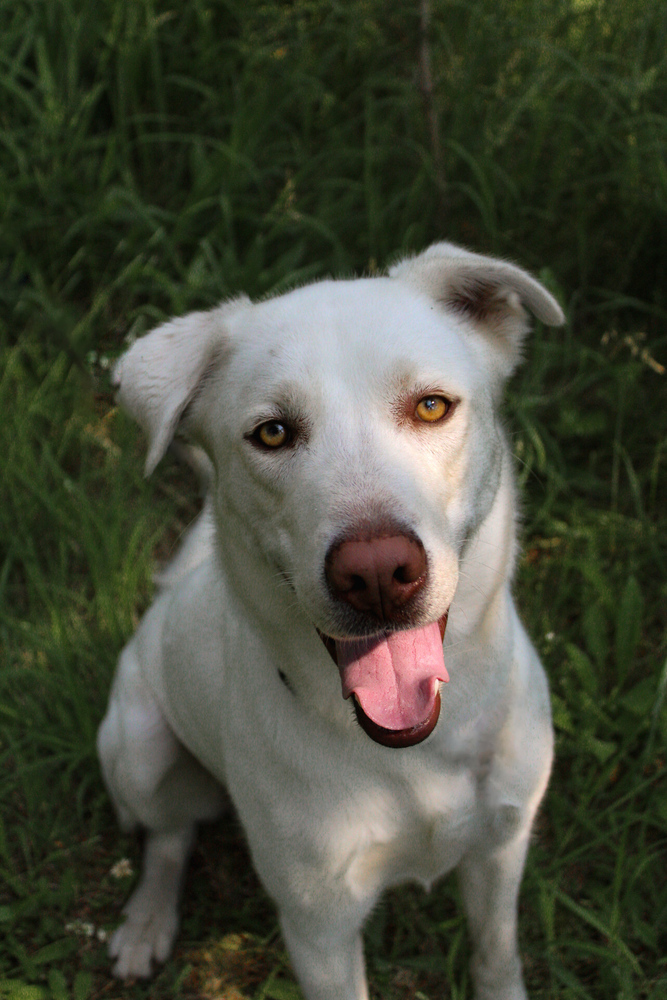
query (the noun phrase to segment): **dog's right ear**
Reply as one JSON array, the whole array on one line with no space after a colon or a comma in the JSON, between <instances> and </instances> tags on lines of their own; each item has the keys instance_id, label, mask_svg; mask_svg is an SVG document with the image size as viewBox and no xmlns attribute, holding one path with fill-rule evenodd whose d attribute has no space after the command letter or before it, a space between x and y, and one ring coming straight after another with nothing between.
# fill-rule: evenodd
<instances>
[{"instance_id":1,"label":"dog's right ear","mask_svg":"<svg viewBox=\"0 0 667 1000\"><path fill-rule=\"evenodd\" d=\"M226 321L232 313L250 302L244 297L205 312L197 312L169 321L136 341L115 365L112 378L118 392L119 401L140 425L148 437L148 450L144 474L149 475L159 463L172 439L185 409L193 399L205 375L228 349Z\"/></svg>"}]
</instances>

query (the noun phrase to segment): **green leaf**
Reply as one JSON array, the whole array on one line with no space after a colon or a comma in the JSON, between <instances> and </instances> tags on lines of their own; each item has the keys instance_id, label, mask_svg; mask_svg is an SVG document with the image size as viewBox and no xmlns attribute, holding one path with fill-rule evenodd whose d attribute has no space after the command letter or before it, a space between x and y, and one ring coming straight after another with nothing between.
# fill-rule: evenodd
<instances>
[{"instance_id":1,"label":"green leaf","mask_svg":"<svg viewBox=\"0 0 667 1000\"><path fill-rule=\"evenodd\" d=\"M544 880L540 879L539 894L539 907L542 926L546 934L547 942L551 945L555 939L555 904L554 887Z\"/></svg>"},{"instance_id":2,"label":"green leaf","mask_svg":"<svg viewBox=\"0 0 667 1000\"><path fill-rule=\"evenodd\" d=\"M596 601L587 607L584 613L582 623L587 650L599 668L603 666L609 652L607 629L607 619L600 601Z\"/></svg>"},{"instance_id":3,"label":"green leaf","mask_svg":"<svg viewBox=\"0 0 667 1000\"><path fill-rule=\"evenodd\" d=\"M596 696L598 692L598 685L596 672L590 659L586 653L573 643L567 643L565 647L567 652L569 661L584 691L592 697Z\"/></svg>"},{"instance_id":4,"label":"green leaf","mask_svg":"<svg viewBox=\"0 0 667 1000\"><path fill-rule=\"evenodd\" d=\"M552 692L551 697L553 721L555 728L571 735L575 735L575 727L569 710L564 701L556 694Z\"/></svg>"},{"instance_id":5,"label":"green leaf","mask_svg":"<svg viewBox=\"0 0 667 1000\"><path fill-rule=\"evenodd\" d=\"M587 413L580 407L565 403L560 410L557 428L559 437L571 438L601 435L606 430L608 423L608 415L600 410Z\"/></svg>"},{"instance_id":6,"label":"green leaf","mask_svg":"<svg viewBox=\"0 0 667 1000\"><path fill-rule=\"evenodd\" d=\"M78 942L70 937L60 939L49 944L40 949L35 955L31 956L31 960L35 965L46 964L56 961L59 961L78 949Z\"/></svg>"},{"instance_id":7,"label":"green leaf","mask_svg":"<svg viewBox=\"0 0 667 1000\"><path fill-rule=\"evenodd\" d=\"M303 1000L303 994L296 984L287 980L274 978L274 974L272 974L260 990L258 995L264 1000L296 1000Z\"/></svg>"},{"instance_id":8,"label":"green leaf","mask_svg":"<svg viewBox=\"0 0 667 1000\"><path fill-rule=\"evenodd\" d=\"M635 685L624 695L619 700L621 705L633 714L642 717L649 717L654 707L656 696L656 683L654 677L649 677L642 680Z\"/></svg>"},{"instance_id":9,"label":"green leaf","mask_svg":"<svg viewBox=\"0 0 667 1000\"><path fill-rule=\"evenodd\" d=\"M74 1000L87 1000L91 993L93 988L93 978L90 973L81 971L76 975L73 986L73 996Z\"/></svg>"},{"instance_id":10,"label":"green leaf","mask_svg":"<svg viewBox=\"0 0 667 1000\"><path fill-rule=\"evenodd\" d=\"M46 1000L47 996L46 990L41 987L30 985L18 980L0 980L0 997L10 1000Z\"/></svg>"},{"instance_id":11,"label":"green leaf","mask_svg":"<svg viewBox=\"0 0 667 1000\"><path fill-rule=\"evenodd\" d=\"M616 751L617 747L615 743L609 741L601 740L594 736L589 731L581 734L580 744L583 750L590 752L596 758L600 764L605 764Z\"/></svg>"},{"instance_id":12,"label":"green leaf","mask_svg":"<svg viewBox=\"0 0 667 1000\"><path fill-rule=\"evenodd\" d=\"M66 980L64 974L59 970L54 968L49 971L48 981L53 1000L69 1000L69 993Z\"/></svg>"},{"instance_id":13,"label":"green leaf","mask_svg":"<svg viewBox=\"0 0 667 1000\"><path fill-rule=\"evenodd\" d=\"M643 602L640 588L637 579L630 575L623 590L617 612L615 646L617 673L619 683L623 683L632 665L641 633Z\"/></svg>"}]
</instances>

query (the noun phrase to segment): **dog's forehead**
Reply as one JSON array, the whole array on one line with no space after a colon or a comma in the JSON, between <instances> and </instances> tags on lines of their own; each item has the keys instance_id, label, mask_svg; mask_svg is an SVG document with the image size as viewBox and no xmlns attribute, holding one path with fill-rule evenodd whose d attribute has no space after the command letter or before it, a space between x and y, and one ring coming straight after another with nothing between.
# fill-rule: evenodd
<instances>
[{"instance_id":1,"label":"dog's forehead","mask_svg":"<svg viewBox=\"0 0 667 1000\"><path fill-rule=\"evenodd\" d=\"M243 314L235 337L248 373L260 374L263 381L272 377L283 379L289 374L317 377L320 372L332 379L337 373L346 378L358 375L397 378L424 369L444 370L453 380L469 380L472 355L457 318L447 314L437 304L400 281L388 277L346 280L327 280L299 288L279 297L261 302Z\"/></svg>"}]
</instances>

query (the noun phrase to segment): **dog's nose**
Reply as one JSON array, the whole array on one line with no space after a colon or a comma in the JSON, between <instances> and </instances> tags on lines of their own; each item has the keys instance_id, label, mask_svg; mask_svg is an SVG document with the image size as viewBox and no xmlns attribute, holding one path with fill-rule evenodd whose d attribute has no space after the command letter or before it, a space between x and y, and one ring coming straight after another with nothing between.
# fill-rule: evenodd
<instances>
[{"instance_id":1,"label":"dog's nose","mask_svg":"<svg viewBox=\"0 0 667 1000\"><path fill-rule=\"evenodd\" d=\"M336 599L345 601L358 611L371 614L382 621L391 622L400 617L401 608L425 585L427 573L427 561L424 549L420 542L405 535L394 535L387 537L375 537L365 540L350 540L341 542L330 551L326 563L326 578L331 592Z\"/></svg>"}]
</instances>

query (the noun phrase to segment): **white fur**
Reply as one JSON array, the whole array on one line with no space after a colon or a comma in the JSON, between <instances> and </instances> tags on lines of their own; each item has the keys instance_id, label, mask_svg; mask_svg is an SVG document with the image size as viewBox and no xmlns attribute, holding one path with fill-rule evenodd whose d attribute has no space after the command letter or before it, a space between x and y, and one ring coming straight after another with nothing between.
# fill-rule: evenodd
<instances>
[{"instance_id":1,"label":"white fur","mask_svg":"<svg viewBox=\"0 0 667 1000\"><path fill-rule=\"evenodd\" d=\"M116 368L121 400L148 432L148 472L162 456L178 425L207 453L213 471L208 503L181 556L161 579L165 585L123 653L98 741L104 776L123 826L144 825L148 832L144 875L110 947L118 977L145 976L168 955L176 932L178 897L196 823L219 813L224 783L241 818L258 873L278 906L285 941L306 1000L362 1000L367 997L361 941L362 923L386 886L412 878L427 886L457 866L473 941L473 975L477 1000L518 1000L525 997L516 938L517 896L531 825L548 780L552 751L549 697L541 664L516 614L510 590L515 546L515 501L512 460L495 410L504 380L516 364L527 325L522 302L548 324L563 322L562 310L542 286L515 266L439 244L393 268L389 277L316 283L254 305L244 298L170 322L135 343ZM324 584L324 555L340 534L392 518L420 538L428 559L428 582L417 625L432 623L450 609L444 651L451 680L442 690L441 717L432 735L419 746L393 750L375 744L356 723L351 703L342 699L339 673L315 631L344 639L347 621ZM433 392L459 401L452 416L440 424L420 424L400 416L410 401ZM260 423L277 418L294 422L299 434L294 447L262 451L249 437Z\"/></svg>"}]
</instances>

